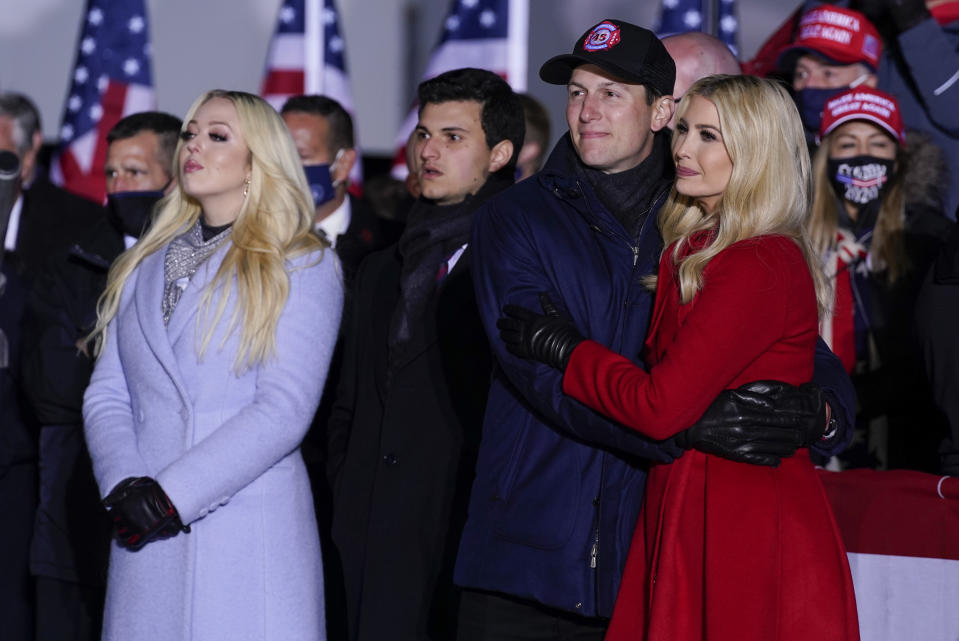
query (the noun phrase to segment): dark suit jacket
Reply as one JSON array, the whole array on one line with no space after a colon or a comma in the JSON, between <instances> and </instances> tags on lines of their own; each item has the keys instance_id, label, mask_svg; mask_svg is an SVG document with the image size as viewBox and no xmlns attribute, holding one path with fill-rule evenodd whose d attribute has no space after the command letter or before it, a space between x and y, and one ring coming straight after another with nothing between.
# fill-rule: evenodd
<instances>
[{"instance_id":1,"label":"dark suit jacket","mask_svg":"<svg viewBox=\"0 0 959 641\"><path fill-rule=\"evenodd\" d=\"M336 251L341 261L348 285L355 274L360 263L369 253L386 247L397 241L402 231L402 225L394 221L383 219L377 216L368 202L364 199L359 199L348 194L351 210L351 220L347 230L337 238Z\"/></svg>"},{"instance_id":2,"label":"dark suit jacket","mask_svg":"<svg viewBox=\"0 0 959 641\"><path fill-rule=\"evenodd\" d=\"M88 234L92 226L105 217L105 212L102 207L83 198L76 196L53 184L44 177L39 177L24 193L24 200L19 223L15 253L27 274L36 275L50 257L64 256L75 243Z\"/></svg>"}]
</instances>

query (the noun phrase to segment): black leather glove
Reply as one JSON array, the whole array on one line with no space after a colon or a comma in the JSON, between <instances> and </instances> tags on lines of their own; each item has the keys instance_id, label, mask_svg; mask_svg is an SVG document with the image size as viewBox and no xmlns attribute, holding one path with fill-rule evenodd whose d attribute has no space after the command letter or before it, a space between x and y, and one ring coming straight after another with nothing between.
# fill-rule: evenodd
<instances>
[{"instance_id":1,"label":"black leather glove","mask_svg":"<svg viewBox=\"0 0 959 641\"><path fill-rule=\"evenodd\" d=\"M888 12L899 33L907 31L921 22L931 17L931 14L927 8L925 0L885 0Z\"/></svg>"},{"instance_id":2,"label":"black leather glove","mask_svg":"<svg viewBox=\"0 0 959 641\"><path fill-rule=\"evenodd\" d=\"M557 309L547 293L542 293L539 297L544 314L543 316L520 306L506 305L502 310L507 316L496 321L500 336L511 353L521 358L537 360L564 372L574 348L581 342L585 340L571 320Z\"/></svg>"},{"instance_id":3,"label":"black leather glove","mask_svg":"<svg viewBox=\"0 0 959 641\"><path fill-rule=\"evenodd\" d=\"M826 407L820 388L810 383L797 387L777 381L755 381L734 389L721 392L695 424L674 437L678 445L686 449L694 449L734 461L776 467L782 459L793 455L798 448L807 447L820 439L827 428Z\"/></svg>"},{"instance_id":4,"label":"black leather glove","mask_svg":"<svg viewBox=\"0 0 959 641\"><path fill-rule=\"evenodd\" d=\"M171 537L181 532L190 532L189 526L184 526L174 506L157 481L148 477L131 477L120 482L107 496L103 502L113 521L116 537L120 546L133 550L138 550L151 541Z\"/></svg>"}]
</instances>

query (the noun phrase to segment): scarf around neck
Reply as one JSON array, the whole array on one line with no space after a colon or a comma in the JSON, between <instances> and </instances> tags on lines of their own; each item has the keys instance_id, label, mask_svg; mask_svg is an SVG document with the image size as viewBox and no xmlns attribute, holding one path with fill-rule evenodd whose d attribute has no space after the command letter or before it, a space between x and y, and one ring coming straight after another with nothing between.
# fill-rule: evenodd
<instances>
[{"instance_id":1,"label":"scarf around neck","mask_svg":"<svg viewBox=\"0 0 959 641\"><path fill-rule=\"evenodd\" d=\"M168 325L169 320L190 280L203 262L217 250L220 245L230 234L232 226L223 229L207 240L203 239L203 226L198 219L191 228L170 242L164 258L164 290L162 302L163 325Z\"/></svg>"},{"instance_id":2,"label":"scarf around neck","mask_svg":"<svg viewBox=\"0 0 959 641\"><path fill-rule=\"evenodd\" d=\"M389 339L390 369L408 352L420 349L428 335L426 331L428 320L423 317L427 306L438 285L437 272L453 253L468 242L474 212L488 199L512 184L512 180L491 175L476 194L468 196L462 203L442 206L421 198L414 205L410 212L405 230L399 240L397 249L402 263L400 278L400 299L392 314Z\"/></svg>"}]
</instances>

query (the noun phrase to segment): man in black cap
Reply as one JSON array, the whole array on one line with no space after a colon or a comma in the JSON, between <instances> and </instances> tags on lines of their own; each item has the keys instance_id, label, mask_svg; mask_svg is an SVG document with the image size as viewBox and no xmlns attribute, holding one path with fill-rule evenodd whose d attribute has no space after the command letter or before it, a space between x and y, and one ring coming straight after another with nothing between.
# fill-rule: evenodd
<instances>
[{"instance_id":1,"label":"man in black cap","mask_svg":"<svg viewBox=\"0 0 959 641\"><path fill-rule=\"evenodd\" d=\"M496 337L490 342L497 362L488 399L467 522L461 540L454 580L465 589L459 619L459 641L514 639L602 639L615 599L643 495L646 467L652 462L672 460L690 447L747 463L773 465L799 447L820 439L827 427L822 405L780 388L803 411L778 411L777 396L746 390L724 391L695 425L668 442L656 443L599 416L564 395L559 371L511 355ZM570 54L551 58L539 71L543 81L568 86L567 133L558 143L542 171L486 203L476 214L471 242L476 300L487 334L497 337L495 324L505 303L538 310L540 294L547 293L589 337L639 361L654 299L642 279L655 271L662 248L655 215L669 192L674 172L665 128L673 114L674 63L660 41L648 30L617 20L603 20L581 36ZM841 364L832 359L842 393L851 393ZM833 437L823 444L840 445L843 437Z\"/></svg>"}]
</instances>

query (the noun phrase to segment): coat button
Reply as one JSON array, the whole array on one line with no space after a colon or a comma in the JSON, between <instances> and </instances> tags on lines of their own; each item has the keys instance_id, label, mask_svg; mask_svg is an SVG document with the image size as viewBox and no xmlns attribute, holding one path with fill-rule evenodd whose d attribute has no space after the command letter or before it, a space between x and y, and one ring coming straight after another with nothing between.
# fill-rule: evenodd
<instances>
[{"instance_id":1,"label":"coat button","mask_svg":"<svg viewBox=\"0 0 959 641\"><path fill-rule=\"evenodd\" d=\"M383 456L383 461L388 465L395 465L399 462L397 458L393 453L388 453Z\"/></svg>"}]
</instances>

